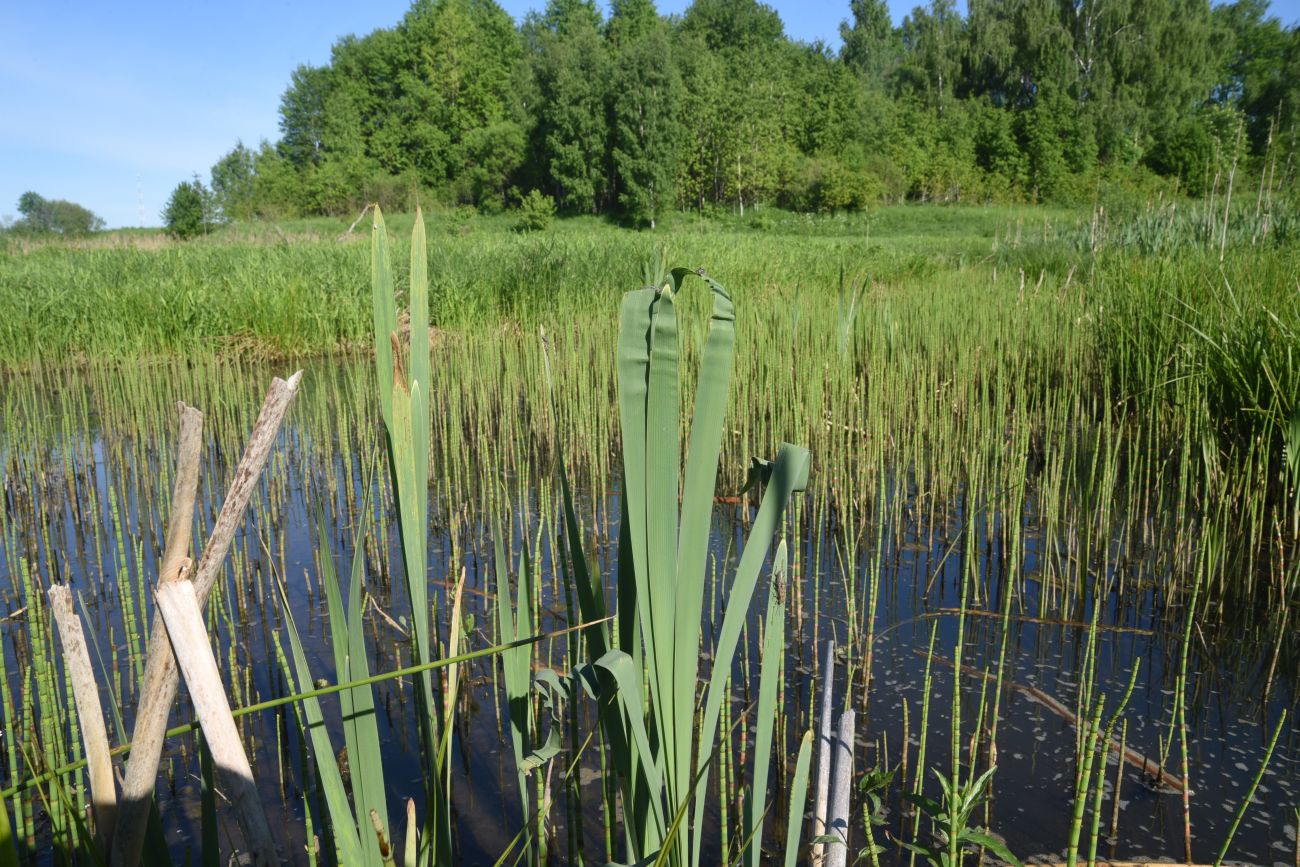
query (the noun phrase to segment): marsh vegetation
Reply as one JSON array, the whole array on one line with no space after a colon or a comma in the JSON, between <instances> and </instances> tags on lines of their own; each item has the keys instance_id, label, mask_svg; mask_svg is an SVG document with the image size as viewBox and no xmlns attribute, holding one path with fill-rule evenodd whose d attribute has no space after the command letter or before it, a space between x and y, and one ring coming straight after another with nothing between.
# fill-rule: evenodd
<instances>
[{"instance_id":1,"label":"marsh vegetation","mask_svg":"<svg viewBox=\"0 0 1300 867\"><path fill-rule=\"evenodd\" d=\"M336 242L347 223L307 222L260 240L231 232L182 246L51 246L0 253L0 654L0 788L20 861L94 863L98 832L79 719L45 591L58 584L73 591L115 749L130 742L141 699L178 459L176 401L203 410L194 551L211 535L268 382L303 367L291 408L204 612L213 650L281 857L303 863L381 863L388 843L398 863L789 863L825 852L875 864L1047 856L1050 860L1141 859L1293 861L1300 790L1296 625L1300 523L1300 255L1276 222L1267 233L1149 210L1125 216L1060 210L899 208L849 218L777 214L763 232L739 221L693 219L652 238L580 220L521 236L503 218L401 217ZM165 741L150 856L215 863L247 842L192 724ZM813 831L827 674L834 718L853 720L848 825ZM183 688L171 723L195 718Z\"/></svg>"}]
</instances>

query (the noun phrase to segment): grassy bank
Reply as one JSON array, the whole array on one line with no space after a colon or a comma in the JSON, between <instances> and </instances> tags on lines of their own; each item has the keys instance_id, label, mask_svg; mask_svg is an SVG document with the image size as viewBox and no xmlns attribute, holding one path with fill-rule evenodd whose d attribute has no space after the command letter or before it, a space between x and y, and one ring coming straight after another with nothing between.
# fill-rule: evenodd
<instances>
[{"instance_id":1,"label":"grassy bank","mask_svg":"<svg viewBox=\"0 0 1300 867\"><path fill-rule=\"evenodd\" d=\"M103 246L56 244L0 252L0 366L21 366L45 359L108 359L215 352L284 356L319 354L367 342L370 325L366 275L370 234L366 223L339 242L347 221L312 220L278 225L235 226L185 245L157 238L105 241ZM609 301L639 279L639 264L663 245L680 261L696 262L752 291L775 289L812 296L836 289L841 271L887 283L925 276L990 257L997 237L1039 231L1042 223L1068 219L1061 214L1009 209L898 208L867 217L811 218L777 212L752 229L755 220L704 221L682 216L655 235L628 231L594 220L563 220L547 233L515 234L508 218L477 218L450 213L431 218L430 322L442 329L470 329L507 319L527 325L575 313L609 315ZM396 257L405 257L411 217L399 216L390 223Z\"/></svg>"}]
</instances>

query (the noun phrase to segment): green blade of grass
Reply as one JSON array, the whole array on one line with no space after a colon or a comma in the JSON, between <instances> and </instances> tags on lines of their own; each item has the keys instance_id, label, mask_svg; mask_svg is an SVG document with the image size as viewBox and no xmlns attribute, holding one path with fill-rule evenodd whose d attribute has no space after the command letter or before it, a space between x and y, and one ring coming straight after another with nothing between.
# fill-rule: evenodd
<instances>
[{"instance_id":1,"label":"green blade of grass","mask_svg":"<svg viewBox=\"0 0 1300 867\"><path fill-rule=\"evenodd\" d=\"M810 729L805 731L802 738L791 786L784 858L784 867L796 867L802 833L804 809L809 782L813 735Z\"/></svg>"},{"instance_id":2,"label":"green blade of grass","mask_svg":"<svg viewBox=\"0 0 1300 867\"><path fill-rule=\"evenodd\" d=\"M748 867L757 867L762 843L762 821L766 814L767 788L777 704L777 689L781 676L781 657L784 651L784 624L785 616L784 593L787 565L786 545L782 540L775 553L764 628L756 728L750 796L745 799L747 843L743 857Z\"/></svg>"},{"instance_id":3,"label":"green blade of grass","mask_svg":"<svg viewBox=\"0 0 1300 867\"><path fill-rule=\"evenodd\" d=\"M332 831L343 863L366 864L358 833L357 817L353 814L325 723L319 700L314 697L302 698L303 713L307 721L307 732L311 740L315 761L331 822ZM280 581L276 584L285 616L285 624L289 637L299 692L306 692L312 689L312 680L309 666L292 616L286 589Z\"/></svg>"},{"instance_id":4,"label":"green blade of grass","mask_svg":"<svg viewBox=\"0 0 1300 867\"><path fill-rule=\"evenodd\" d=\"M377 377L382 416L390 431L392 427L392 389L394 361L390 337L397 329L397 322L387 234L384 220L380 207L375 205L372 229L371 268L373 314Z\"/></svg>"}]
</instances>

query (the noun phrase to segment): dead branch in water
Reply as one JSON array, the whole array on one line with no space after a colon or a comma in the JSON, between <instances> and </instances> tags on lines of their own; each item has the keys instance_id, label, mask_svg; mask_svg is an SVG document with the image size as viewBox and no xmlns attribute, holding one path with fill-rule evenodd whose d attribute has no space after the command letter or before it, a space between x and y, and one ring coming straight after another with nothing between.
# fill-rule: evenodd
<instances>
[{"instance_id":1,"label":"dead branch in water","mask_svg":"<svg viewBox=\"0 0 1300 867\"><path fill-rule=\"evenodd\" d=\"M1132 748L1122 745L1112 737L1109 743L1110 751L1119 756L1126 762L1170 789L1181 793L1184 784L1182 779L1174 775ZM1052 711L1078 729L1080 724L1076 714L1056 699L1038 688L1004 679L1004 685L1022 694ZM963 664L960 668L963 674L995 681L995 676ZM951 668L955 664L944 657L936 655L931 658ZM923 658L928 655L923 651L916 648L915 653ZM1122 862L1108 862L1117 864Z\"/></svg>"}]
</instances>

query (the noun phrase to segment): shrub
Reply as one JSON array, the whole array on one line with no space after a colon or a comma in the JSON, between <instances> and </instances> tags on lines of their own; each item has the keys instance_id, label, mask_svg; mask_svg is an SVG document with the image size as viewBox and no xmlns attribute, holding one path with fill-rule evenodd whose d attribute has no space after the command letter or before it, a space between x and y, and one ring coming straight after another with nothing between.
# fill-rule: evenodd
<instances>
[{"instance_id":1,"label":"shrub","mask_svg":"<svg viewBox=\"0 0 1300 867\"><path fill-rule=\"evenodd\" d=\"M535 189L529 192L522 200L519 207L519 218L515 226L521 231L542 231L548 228L556 212L555 200Z\"/></svg>"}]
</instances>

